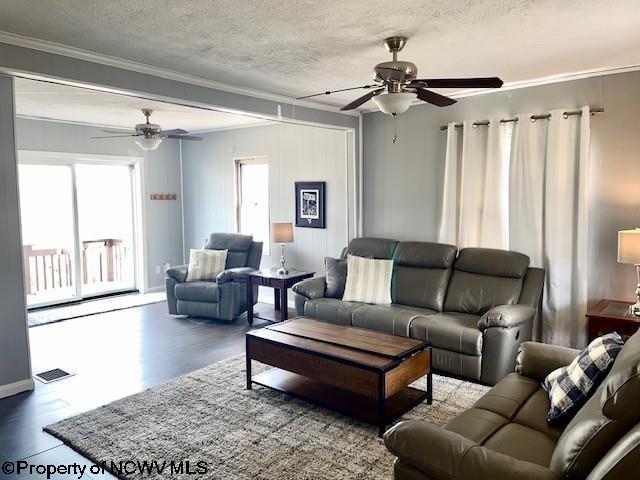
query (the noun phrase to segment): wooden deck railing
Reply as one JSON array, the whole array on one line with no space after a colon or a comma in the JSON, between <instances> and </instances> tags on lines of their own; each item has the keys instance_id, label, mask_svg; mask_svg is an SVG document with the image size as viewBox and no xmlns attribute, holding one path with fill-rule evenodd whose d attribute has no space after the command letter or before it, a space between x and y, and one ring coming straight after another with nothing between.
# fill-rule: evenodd
<instances>
[{"instance_id":1,"label":"wooden deck railing","mask_svg":"<svg viewBox=\"0 0 640 480\"><path fill-rule=\"evenodd\" d=\"M32 244L23 246L24 256L25 285L27 295L32 295L40 291L72 287L74 275L72 258L73 254L69 250L60 248L42 249L34 249ZM82 269L82 280L84 285L96 284L108 282L116 282L124 280L127 272L129 250L121 239L100 239L83 241L81 253Z\"/></svg>"}]
</instances>

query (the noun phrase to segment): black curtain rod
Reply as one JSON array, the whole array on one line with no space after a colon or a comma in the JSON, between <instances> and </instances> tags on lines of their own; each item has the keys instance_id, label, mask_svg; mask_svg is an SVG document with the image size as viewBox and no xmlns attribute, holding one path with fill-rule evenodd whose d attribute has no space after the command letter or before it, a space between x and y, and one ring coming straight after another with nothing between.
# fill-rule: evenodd
<instances>
[{"instance_id":1,"label":"black curtain rod","mask_svg":"<svg viewBox=\"0 0 640 480\"><path fill-rule=\"evenodd\" d=\"M530 116L530 119L533 123L537 120L548 119L552 118L549 112L548 114L536 114ZM563 117L566 118L569 116L580 115L582 114L582 110L572 110L563 112ZM484 126L490 126L490 120L483 120L481 121L477 121L472 124L473 127ZM590 107L590 114L593 115L604 112L604 108L600 107ZM502 119L501 118L500 123L507 123L516 122L520 121L518 117L512 117L514 118ZM440 128L441 131L444 131L448 129L448 125L442 125ZM464 124L458 123L454 125L457 128L462 128Z\"/></svg>"}]
</instances>

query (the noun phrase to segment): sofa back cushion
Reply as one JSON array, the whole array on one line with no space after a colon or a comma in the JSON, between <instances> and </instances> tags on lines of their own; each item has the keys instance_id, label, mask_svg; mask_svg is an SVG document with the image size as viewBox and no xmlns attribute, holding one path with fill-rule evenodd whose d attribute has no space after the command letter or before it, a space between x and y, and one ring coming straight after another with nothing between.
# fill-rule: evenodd
<instances>
[{"instance_id":1,"label":"sofa back cushion","mask_svg":"<svg viewBox=\"0 0 640 480\"><path fill-rule=\"evenodd\" d=\"M427 242L399 242L394 254L394 276L392 290L392 299L394 303L414 306L438 311L442 311L449 278L457 250L456 246Z\"/></svg>"},{"instance_id":2,"label":"sofa back cushion","mask_svg":"<svg viewBox=\"0 0 640 480\"><path fill-rule=\"evenodd\" d=\"M529 264L529 257L523 254L510 251L481 248L466 248L461 250L454 264L445 300L444 310L481 315L495 306L518 303L524 278Z\"/></svg>"},{"instance_id":3,"label":"sofa back cushion","mask_svg":"<svg viewBox=\"0 0 640 480\"><path fill-rule=\"evenodd\" d=\"M227 250L226 268L245 267L247 265L249 254L253 244L253 237L249 235L234 234L228 233L212 233L205 247L206 249L219 250Z\"/></svg>"},{"instance_id":4,"label":"sofa back cushion","mask_svg":"<svg viewBox=\"0 0 640 480\"><path fill-rule=\"evenodd\" d=\"M350 254L356 256L368 258L389 260L393 258L394 253L399 241L387 239L362 237L352 239L343 255L346 259L346 254Z\"/></svg>"},{"instance_id":5,"label":"sofa back cushion","mask_svg":"<svg viewBox=\"0 0 640 480\"><path fill-rule=\"evenodd\" d=\"M617 357L611 370L594 394L578 412L565 429L557 444L551 460L550 467L568 479L585 479L596 464L640 419L640 410L637 406L640 389L640 331L627 341Z\"/></svg>"}]
</instances>

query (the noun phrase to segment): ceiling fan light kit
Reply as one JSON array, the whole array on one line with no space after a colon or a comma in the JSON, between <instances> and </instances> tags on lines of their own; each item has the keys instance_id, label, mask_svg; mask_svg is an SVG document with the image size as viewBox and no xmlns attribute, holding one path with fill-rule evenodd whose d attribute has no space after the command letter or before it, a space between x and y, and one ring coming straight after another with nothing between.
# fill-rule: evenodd
<instances>
[{"instance_id":1,"label":"ceiling fan light kit","mask_svg":"<svg viewBox=\"0 0 640 480\"><path fill-rule=\"evenodd\" d=\"M143 137L135 139L135 142L141 149L147 151L156 150L162 142L162 138L148 138Z\"/></svg>"},{"instance_id":2,"label":"ceiling fan light kit","mask_svg":"<svg viewBox=\"0 0 640 480\"><path fill-rule=\"evenodd\" d=\"M417 98L417 94L413 92L397 92L395 93L384 93L373 97L374 102L383 113L394 115L403 113L407 111L411 105L412 102Z\"/></svg>"}]
</instances>

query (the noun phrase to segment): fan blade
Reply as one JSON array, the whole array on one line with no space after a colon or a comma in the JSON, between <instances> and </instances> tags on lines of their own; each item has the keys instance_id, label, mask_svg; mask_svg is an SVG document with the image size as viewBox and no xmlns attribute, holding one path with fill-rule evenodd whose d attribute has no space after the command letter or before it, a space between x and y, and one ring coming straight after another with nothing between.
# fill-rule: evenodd
<instances>
[{"instance_id":1,"label":"fan blade","mask_svg":"<svg viewBox=\"0 0 640 480\"><path fill-rule=\"evenodd\" d=\"M201 137L190 135L166 135L165 138L175 139L186 140L199 141L203 140L203 137Z\"/></svg>"},{"instance_id":2,"label":"fan blade","mask_svg":"<svg viewBox=\"0 0 640 480\"><path fill-rule=\"evenodd\" d=\"M299 100L308 98L336 93L353 90L374 88L380 86L375 84L373 85L367 85L355 87L346 88L337 90L323 92L323 93L314 94L300 97L296 98L296 100Z\"/></svg>"},{"instance_id":3,"label":"fan blade","mask_svg":"<svg viewBox=\"0 0 640 480\"><path fill-rule=\"evenodd\" d=\"M133 134L138 133L134 130L117 130L103 129L102 131L107 133L120 134Z\"/></svg>"},{"instance_id":4,"label":"fan blade","mask_svg":"<svg viewBox=\"0 0 640 480\"><path fill-rule=\"evenodd\" d=\"M170 130L163 130L159 132L158 133L164 136L173 135L178 135L187 134L188 132L182 129L174 129Z\"/></svg>"},{"instance_id":5,"label":"fan blade","mask_svg":"<svg viewBox=\"0 0 640 480\"><path fill-rule=\"evenodd\" d=\"M92 139L103 139L114 138L133 137L139 136L142 134L136 134L117 135L105 136L97 136L89 137Z\"/></svg>"},{"instance_id":6,"label":"fan blade","mask_svg":"<svg viewBox=\"0 0 640 480\"><path fill-rule=\"evenodd\" d=\"M481 77L477 78L466 78L434 79L418 79L411 82L414 84L420 83L429 88L499 88L503 85L503 81L498 77Z\"/></svg>"},{"instance_id":7,"label":"fan blade","mask_svg":"<svg viewBox=\"0 0 640 480\"><path fill-rule=\"evenodd\" d=\"M422 88L417 88L416 91L418 98L423 101L440 107L448 106L453 104L457 102L456 100Z\"/></svg>"},{"instance_id":8,"label":"fan blade","mask_svg":"<svg viewBox=\"0 0 640 480\"><path fill-rule=\"evenodd\" d=\"M363 96L355 100L349 104L345 106L340 109L342 111L350 110L356 108L365 103L385 89L380 87L379 89L369 92Z\"/></svg>"}]
</instances>

